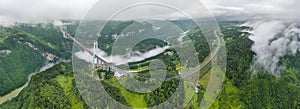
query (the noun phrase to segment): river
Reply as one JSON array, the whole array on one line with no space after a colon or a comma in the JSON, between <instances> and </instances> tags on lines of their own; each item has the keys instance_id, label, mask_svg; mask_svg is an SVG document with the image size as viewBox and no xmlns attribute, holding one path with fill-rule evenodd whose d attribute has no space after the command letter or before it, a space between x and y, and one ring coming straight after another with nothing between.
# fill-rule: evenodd
<instances>
[{"instance_id":1,"label":"river","mask_svg":"<svg viewBox=\"0 0 300 109\"><path fill-rule=\"evenodd\" d=\"M0 104L4 103L4 102L12 99L18 96L21 91L26 87L27 87L31 80L31 77L50 68L59 63L61 63L59 62L57 63L48 63L44 66L41 68L40 69L38 72L31 73L28 77L28 81L22 86L5 95L4 96L0 96Z\"/></svg>"}]
</instances>

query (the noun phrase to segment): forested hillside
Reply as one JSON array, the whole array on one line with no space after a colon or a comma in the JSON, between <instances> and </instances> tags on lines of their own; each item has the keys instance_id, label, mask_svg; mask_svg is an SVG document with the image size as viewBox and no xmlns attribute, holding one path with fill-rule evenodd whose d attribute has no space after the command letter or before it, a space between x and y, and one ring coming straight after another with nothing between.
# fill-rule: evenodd
<instances>
[{"instance_id":1,"label":"forested hillside","mask_svg":"<svg viewBox=\"0 0 300 109\"><path fill-rule=\"evenodd\" d=\"M20 94L20 95L12 100L5 103L1 105L0 106L1 109L15 109L20 108L24 109L43 108L68 108L77 109L88 108L87 106L81 98L81 97L75 85L75 81L73 76L71 63L62 63L52 67L52 68L38 74L32 77L32 79L30 83Z\"/></svg>"},{"instance_id":2,"label":"forested hillside","mask_svg":"<svg viewBox=\"0 0 300 109\"><path fill-rule=\"evenodd\" d=\"M253 43L248 37L249 33L241 31L244 29L247 29L247 27L237 27L235 22L221 22L222 31L225 37L227 52L227 65L226 78L224 82L223 90L221 94L211 108L220 108L224 109L233 108L244 108L255 109L272 108L276 108L280 109L285 108L293 109L300 108L300 103L299 70L297 70L299 65L298 61L294 61L293 59L300 59L299 54L295 57L291 57L287 58L284 63L289 67L282 73L284 74L280 77L276 77L265 71L261 69L257 69L258 71L256 75L253 75L253 69L250 68L253 55L255 55L251 50L251 46Z\"/></svg>"},{"instance_id":3,"label":"forested hillside","mask_svg":"<svg viewBox=\"0 0 300 109\"><path fill-rule=\"evenodd\" d=\"M40 68L49 62L57 62L61 60L69 60L71 56L72 43L69 39L64 39L59 29L51 24L37 24L33 25L29 24L18 24L11 27L0 27L0 88L0 96L1 96L19 87L24 84L27 80L28 75L31 73L38 72Z\"/></svg>"},{"instance_id":4,"label":"forested hillside","mask_svg":"<svg viewBox=\"0 0 300 109\"><path fill-rule=\"evenodd\" d=\"M213 109L239 109L237 108L258 109L272 108L279 109L300 109L300 54L285 57L281 64L287 66L280 77L276 77L262 69L256 69L257 73L255 75L251 67L252 59L255 54L251 49L253 42L247 37L251 34L242 30L250 29L252 28L237 26L243 22L219 22L223 33L227 51L227 58L226 75L222 90L216 100L210 108ZM20 95L12 100L1 105L0 108L71 108L88 108L80 96L75 83L72 71L72 67L70 63L61 63L46 71L34 76L28 87L23 90ZM140 94L127 90L119 84L117 83L117 79L113 76L112 72L105 72L105 78L101 82L107 92L115 99L121 103L128 106L140 107L153 106L162 102L170 96L176 87L178 82L176 79L167 81L159 88L152 93L144 94ZM209 65L202 69L208 76L203 77L199 82L199 93L191 92L186 93L196 93L184 108L197 109L202 99L203 93L206 90L207 80L209 80ZM188 36L193 40L198 40L194 42L196 49L200 49L199 58L202 62L210 52L207 50L200 50L204 48L208 47L203 36L198 28L190 29ZM149 60L145 60L141 62L134 62L129 64L131 68L143 71ZM176 66L175 64L171 64L171 62L179 58L175 55L169 57L163 53L157 56L167 62L172 66ZM117 31L115 26L120 25L127 25L132 22L128 22L122 23L118 22L110 26L111 31ZM13 57L13 52L4 52L0 54L1 63L4 56L8 57L12 55ZM34 36L31 34L38 35L42 35L42 33L33 32L29 33L25 32L24 38ZM100 34L107 35L117 34L119 32L110 32L106 33L102 33ZM191 26L179 21L175 23L188 27ZM6 37L3 43L7 43L14 40ZM10 34L9 30L2 29L2 34ZM176 69L172 67L167 68L177 74ZM101 74L103 71L98 70L98 76L102 78ZM141 77L145 76L145 77L149 76L148 73L144 73ZM31 50L25 47L20 49ZM107 46L105 45L100 45L100 48ZM173 50L168 50L165 52L173 52ZM141 44L141 46L147 46L147 44ZM42 61L45 58L39 57ZM112 42L108 42L104 44L109 44ZM24 33L25 29L20 32ZM39 55L39 51L35 54ZM61 56L68 56L63 54ZM108 40L112 41L112 38ZM9 63L11 60L7 60ZM16 46L20 47L24 46Z\"/></svg>"}]
</instances>

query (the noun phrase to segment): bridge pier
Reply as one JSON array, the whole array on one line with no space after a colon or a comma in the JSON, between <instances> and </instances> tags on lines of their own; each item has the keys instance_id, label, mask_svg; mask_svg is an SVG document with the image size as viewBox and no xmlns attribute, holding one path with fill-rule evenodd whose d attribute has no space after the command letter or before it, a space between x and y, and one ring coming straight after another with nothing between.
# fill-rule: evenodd
<instances>
[{"instance_id":1,"label":"bridge pier","mask_svg":"<svg viewBox=\"0 0 300 109\"><path fill-rule=\"evenodd\" d=\"M98 58L100 57L97 57L99 52L97 51L99 51L98 46L98 42L96 41L94 41L93 50L94 51L93 54L93 61L92 65L93 63L92 68L94 69L99 68L105 70L109 70L110 69L106 64L105 66L105 62Z\"/></svg>"}]
</instances>

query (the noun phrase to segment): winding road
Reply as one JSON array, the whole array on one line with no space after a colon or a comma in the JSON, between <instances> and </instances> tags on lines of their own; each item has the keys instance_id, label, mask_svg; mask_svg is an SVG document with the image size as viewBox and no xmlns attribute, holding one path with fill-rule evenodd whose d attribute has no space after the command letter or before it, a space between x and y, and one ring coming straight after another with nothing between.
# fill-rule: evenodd
<instances>
[{"instance_id":1,"label":"winding road","mask_svg":"<svg viewBox=\"0 0 300 109\"><path fill-rule=\"evenodd\" d=\"M217 54L220 48L221 42L220 38L219 37L216 32L215 30L214 33L217 38L218 43L217 47L214 51L212 55L211 54L210 58L200 65L193 69L187 72L180 75L179 77L181 78L185 78L191 75L192 75L197 72L205 66L211 61L212 61L212 60Z\"/></svg>"}]
</instances>

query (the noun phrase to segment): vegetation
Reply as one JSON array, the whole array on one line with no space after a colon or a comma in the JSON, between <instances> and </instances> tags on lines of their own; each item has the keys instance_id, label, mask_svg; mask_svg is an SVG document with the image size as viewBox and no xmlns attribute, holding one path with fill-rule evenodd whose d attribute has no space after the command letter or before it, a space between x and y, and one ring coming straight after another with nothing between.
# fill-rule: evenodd
<instances>
[{"instance_id":1,"label":"vegetation","mask_svg":"<svg viewBox=\"0 0 300 109\"><path fill-rule=\"evenodd\" d=\"M258 73L255 75L251 76L252 72L250 68L251 61L254 54L250 49L253 42L252 42L246 37L250 34L241 31L248 27L238 27L234 26L239 22L221 22L222 29L225 36L227 52L227 61L228 59L226 76L229 78L225 80L222 93L221 94L211 108L248 108L252 109L273 108L300 108L299 100L300 92L299 83L298 85L290 81L299 81L299 73L295 69L297 64L290 59L295 59L300 57L289 58L285 61L286 65L290 67L285 71L283 71L283 75L278 78L266 72L261 69L256 69Z\"/></svg>"},{"instance_id":2,"label":"vegetation","mask_svg":"<svg viewBox=\"0 0 300 109\"><path fill-rule=\"evenodd\" d=\"M160 86L160 87L152 92L145 95L145 100L146 100L149 107L155 106L160 104L164 102L173 95L176 90L177 87L179 87L179 80L177 79L171 79L166 81Z\"/></svg>"},{"instance_id":3,"label":"vegetation","mask_svg":"<svg viewBox=\"0 0 300 109\"><path fill-rule=\"evenodd\" d=\"M111 75L109 78L110 73L111 74L113 74L113 72L107 72L105 77L107 78L101 82L106 91L108 92L110 96L116 100L117 100L121 103L125 105L134 107L139 108L143 108L147 107L147 104L145 100L144 99L144 95L134 92L130 91L125 88L120 84L119 83L117 79Z\"/></svg>"},{"instance_id":4,"label":"vegetation","mask_svg":"<svg viewBox=\"0 0 300 109\"><path fill-rule=\"evenodd\" d=\"M112 46L115 40L116 39L113 39L112 35L120 35L124 29L127 29L125 28L134 22L132 21L121 22L115 21L110 21L112 22L108 22L103 29L100 34L101 38L100 36L98 40L99 46L99 48L104 51L109 55L111 54Z\"/></svg>"},{"instance_id":5,"label":"vegetation","mask_svg":"<svg viewBox=\"0 0 300 109\"><path fill-rule=\"evenodd\" d=\"M2 53L0 57L0 96L1 96L19 87L25 83L29 74L37 71L47 62L55 62L60 60L58 59L70 59L70 55L71 45L70 41L66 39L63 39L62 35L58 29L52 25L45 25L39 24L35 26L28 24L19 24L12 27L0 27L0 52ZM52 60L46 60L45 52L55 56Z\"/></svg>"},{"instance_id":6,"label":"vegetation","mask_svg":"<svg viewBox=\"0 0 300 109\"><path fill-rule=\"evenodd\" d=\"M211 106L212 109L220 108L227 109L233 108L242 109L246 108L253 109L278 108L278 109L285 108L295 109L300 108L300 54L284 57L282 64L287 65L286 70L282 73L281 77L276 77L261 69L256 69L258 74L252 75L253 69L250 69L252 58L255 54L251 49L253 43L248 37L250 34L241 30L251 28L235 26L242 22L219 22L223 33L227 51L227 58L226 75L222 90L216 100ZM23 90L18 97L1 105L0 108L88 108L80 96L75 83L70 63L61 63L46 71L34 76L28 87ZM117 78L113 76L113 72L101 70L97 70L97 74L101 77L101 72L105 72L104 80L100 81L106 91L112 98L125 105L137 108L142 108L154 106L165 101L173 95L176 88L181 88L194 87L194 85L186 84L180 85L178 79L171 79L165 80L163 84L157 89L150 93L142 94L130 91L123 87L118 82ZM136 71L134 74L139 75L141 81L147 80L149 76L148 66L152 59L162 59L166 65L169 72L167 77L171 78L180 73L178 69L180 67L179 58L174 49L170 49L165 52L171 52L175 54L171 55L166 55L163 53L152 58L147 59L140 62L135 62L129 63L129 67ZM21 50L30 50L38 57L39 53L25 46L17 45L13 43L14 38L30 40L36 45L40 43L41 46L45 45L44 39L30 38L42 33L35 32L27 33L25 29L15 32L15 33L8 29L0 29L0 43L5 43L5 46L0 45L1 50L8 49L12 50L19 50L19 52L26 52ZM193 23L189 21L179 21L171 21L185 30L190 30L187 34L193 42L197 50L200 61L199 63L206 59L210 52L208 48L208 45L199 28L193 28ZM184 90L187 92L175 96L181 96L187 94L194 94L189 102L185 99L180 99L179 102L188 102L183 108L196 109L200 105L210 77L210 64L201 69L203 73L197 87L199 91L198 93L188 90ZM133 22L131 21L125 22L117 21L115 22L110 22L109 26L105 27L105 31L101 33L99 40L101 43L100 48L106 51L110 51L109 45L115 41L110 37L105 37L115 34L120 34L121 31ZM139 51L146 51L153 48L156 45L164 47L165 43L152 39L139 44L133 49ZM6 85L10 83L1 78L13 78L7 73L3 73L4 76L0 77L0 83L6 83L0 86L2 88L11 87ZM1 62L12 62L13 59L8 57L13 56L16 51L12 51L11 54L3 58L4 53L0 55ZM93 95L102 99L89 104L93 106L97 103L107 103L106 98L99 95ZM10 67L5 68L7 69L0 68L1 73L7 70L15 70L15 64ZM120 108L112 105L102 108ZM60 51L55 46L48 48ZM29 63L28 67L37 68ZM40 62L39 58L35 58L35 62ZM26 67L17 70L24 71ZM93 87L92 84L85 87ZM88 81L91 79L82 78ZM53 42L53 45L59 44ZM47 45L44 48L48 50ZM16 77L13 81L20 77ZM44 58L40 57L41 61ZM163 107L166 108L173 108L171 107ZM155 44L149 42L156 42ZM30 54L24 54L29 56Z\"/></svg>"},{"instance_id":7,"label":"vegetation","mask_svg":"<svg viewBox=\"0 0 300 109\"><path fill-rule=\"evenodd\" d=\"M55 54L59 57L63 59L70 59L72 46L70 43L72 43L72 41L64 38L62 35L61 31L58 28L51 24L41 24L33 25L20 24L19 26L15 26L14 29L26 32L29 34L33 35L33 36L35 39L36 40L42 44L40 48L40 49L44 49L44 51L49 52ZM75 34L71 32L70 34ZM38 46L40 46L41 45L36 45ZM69 30L68 32L70 32ZM37 44L33 44L35 45ZM42 46L43 45L45 46Z\"/></svg>"},{"instance_id":8,"label":"vegetation","mask_svg":"<svg viewBox=\"0 0 300 109\"><path fill-rule=\"evenodd\" d=\"M74 76L73 78L72 68L70 63L63 63L56 65L50 69L40 73L33 76L31 81L27 87L20 93L20 95L12 100L0 105L0 108L10 109L14 109L19 108L26 109L31 108L29 109L36 108L71 108L75 109L84 108L88 108L81 97L80 94L75 85Z\"/></svg>"}]
</instances>

